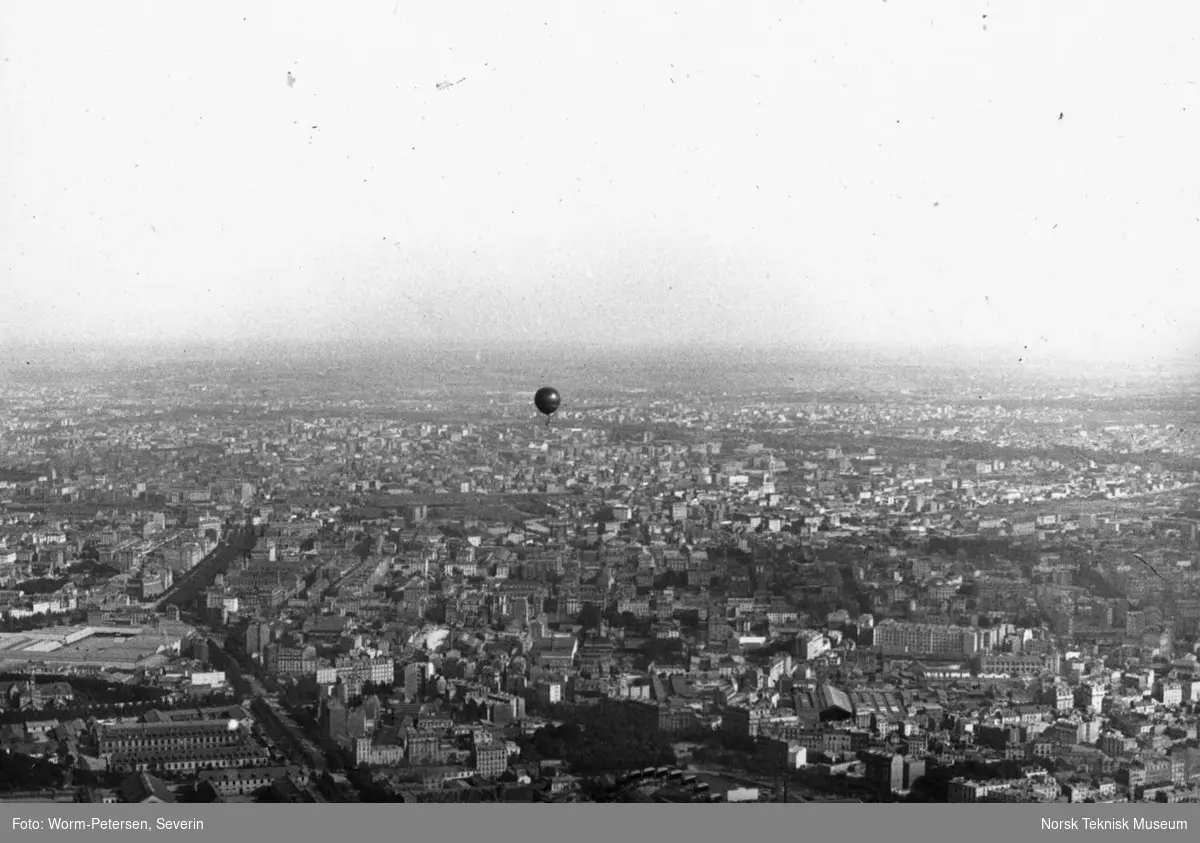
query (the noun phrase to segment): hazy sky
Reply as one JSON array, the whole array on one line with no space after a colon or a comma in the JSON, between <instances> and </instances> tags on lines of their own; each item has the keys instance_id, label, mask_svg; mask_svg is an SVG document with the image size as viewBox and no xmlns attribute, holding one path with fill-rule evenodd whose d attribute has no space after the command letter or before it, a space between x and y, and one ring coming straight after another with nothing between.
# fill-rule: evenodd
<instances>
[{"instance_id":1,"label":"hazy sky","mask_svg":"<svg viewBox=\"0 0 1200 843\"><path fill-rule=\"evenodd\" d=\"M1155 355L1200 352L1200 4L1189 0L1138 3L796 0L789 2L370 2L161 2L3 0L0 23L0 340L104 341L382 338L511 341L718 341L810 345L861 341L915 347L980 344L1035 361L1064 352Z\"/></svg>"}]
</instances>

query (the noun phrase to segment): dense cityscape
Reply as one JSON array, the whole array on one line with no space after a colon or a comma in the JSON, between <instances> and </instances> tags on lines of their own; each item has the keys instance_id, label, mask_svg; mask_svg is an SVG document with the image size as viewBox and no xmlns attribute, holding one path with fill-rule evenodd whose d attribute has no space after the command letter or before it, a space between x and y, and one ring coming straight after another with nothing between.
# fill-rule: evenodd
<instances>
[{"instance_id":1,"label":"dense cityscape","mask_svg":"<svg viewBox=\"0 0 1200 843\"><path fill-rule=\"evenodd\" d=\"M810 355L561 350L543 355L454 348L191 359L147 356L68 365L44 355L12 362L0 398L0 800L67 802L1200 802L1200 457L1194 368L1054 372L1021 365L920 364ZM562 392L561 409L543 419L533 406L533 391L549 382Z\"/></svg>"}]
</instances>

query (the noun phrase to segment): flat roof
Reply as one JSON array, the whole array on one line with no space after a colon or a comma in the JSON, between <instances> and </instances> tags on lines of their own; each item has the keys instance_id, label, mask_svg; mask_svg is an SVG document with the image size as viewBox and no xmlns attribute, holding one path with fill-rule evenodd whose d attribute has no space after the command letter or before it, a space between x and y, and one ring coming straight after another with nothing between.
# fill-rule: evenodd
<instances>
[{"instance_id":1,"label":"flat roof","mask_svg":"<svg viewBox=\"0 0 1200 843\"><path fill-rule=\"evenodd\" d=\"M95 626L61 627L12 633L0 633L0 664L10 665L41 661L56 664L88 665L93 664L131 667L152 660L165 644L169 647L179 643L188 627L179 625L165 627L113 627Z\"/></svg>"}]
</instances>

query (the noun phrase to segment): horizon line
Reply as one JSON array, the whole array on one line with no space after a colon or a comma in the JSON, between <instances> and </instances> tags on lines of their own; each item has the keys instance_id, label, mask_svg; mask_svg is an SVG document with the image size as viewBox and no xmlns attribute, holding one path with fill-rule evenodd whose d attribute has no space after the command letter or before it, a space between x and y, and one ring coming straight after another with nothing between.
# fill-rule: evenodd
<instances>
[{"instance_id":1,"label":"horizon line","mask_svg":"<svg viewBox=\"0 0 1200 843\"><path fill-rule=\"evenodd\" d=\"M71 341L58 338L29 342L0 342L0 368L10 370L30 367L55 369L128 364L169 361L224 362L266 354L289 358L323 358L331 360L409 355L418 358L443 354L466 357L509 359L551 355L564 363L585 356L688 355L711 365L714 357L727 356L731 364L748 359L763 363L810 363L824 355L831 366L849 365L1042 371L1071 367L1079 375L1093 375L1098 367L1123 370L1155 368L1183 369L1200 366L1200 352L1131 356L1120 354L1097 356L1085 350L1055 350L1044 355L1021 357L1020 346L946 344L934 347L862 342L792 343L766 340L755 343L705 338L684 342L637 339L621 342L569 341L539 338L516 343L484 338L476 340L449 338L332 340L303 338L193 341L187 340L141 340L111 343L92 340ZM79 356L73 363L63 357Z\"/></svg>"},{"instance_id":2,"label":"horizon line","mask_svg":"<svg viewBox=\"0 0 1200 843\"><path fill-rule=\"evenodd\" d=\"M931 356L943 354L974 353L986 354L1023 348L1021 341L978 343L953 342L922 344L861 340L793 341L779 339L739 340L708 337L693 339L618 338L602 340L578 338L522 338L518 341L489 337L466 339L455 336L442 337L384 338L372 337L347 339L291 337L267 337L204 339L129 339L101 340L93 338L70 339L59 337L42 338L0 339L0 354L16 351L74 349L93 351L126 352L141 350L163 350L264 348L332 350L363 348L427 348L431 347L512 352L532 348L575 348L591 350L624 349L737 349L759 352L792 352L805 353L839 351ZM1082 355L1092 353L1094 349L1051 347L1047 356ZM1149 356L1200 358L1200 347L1190 352L1179 349Z\"/></svg>"}]
</instances>

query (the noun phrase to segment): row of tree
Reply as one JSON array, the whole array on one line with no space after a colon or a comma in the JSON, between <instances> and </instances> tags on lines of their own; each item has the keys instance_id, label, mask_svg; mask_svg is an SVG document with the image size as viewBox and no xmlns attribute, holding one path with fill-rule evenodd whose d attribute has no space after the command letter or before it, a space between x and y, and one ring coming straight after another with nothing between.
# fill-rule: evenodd
<instances>
[{"instance_id":1,"label":"row of tree","mask_svg":"<svg viewBox=\"0 0 1200 843\"><path fill-rule=\"evenodd\" d=\"M71 687L76 696L85 702L97 704L107 704L156 701L166 696L168 691L159 687L111 682L101 678L86 676L71 676L67 678L52 676L36 676L35 681L39 684L66 681ZM21 681L28 678L28 674L17 672L0 672L0 681Z\"/></svg>"},{"instance_id":2,"label":"row of tree","mask_svg":"<svg viewBox=\"0 0 1200 843\"><path fill-rule=\"evenodd\" d=\"M16 583L15 589L27 595L45 595L54 593L69 582L69 578L60 578L41 577Z\"/></svg>"},{"instance_id":3,"label":"row of tree","mask_svg":"<svg viewBox=\"0 0 1200 843\"><path fill-rule=\"evenodd\" d=\"M677 760L670 742L656 727L636 717L629 706L620 704L603 704L596 707L576 707L575 721L542 727L530 738L522 741L522 758L526 760L560 759L567 762L575 772L584 774L630 770L653 766L672 766Z\"/></svg>"}]
</instances>

